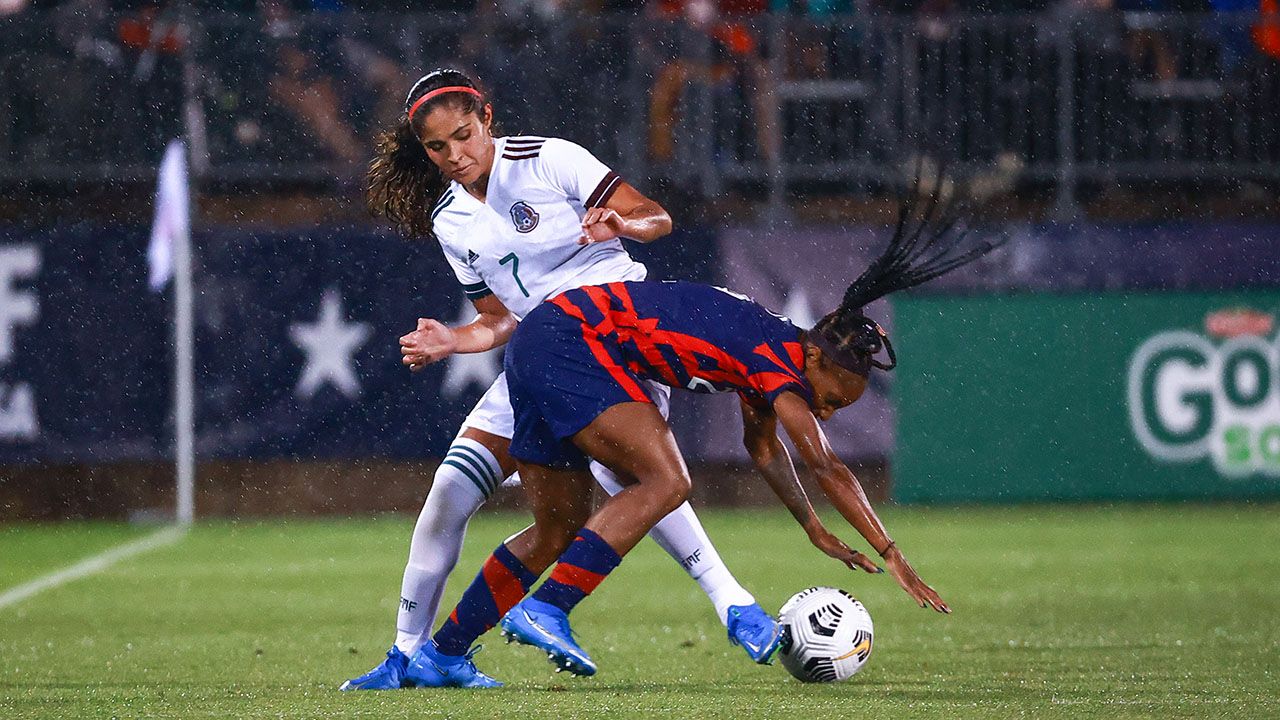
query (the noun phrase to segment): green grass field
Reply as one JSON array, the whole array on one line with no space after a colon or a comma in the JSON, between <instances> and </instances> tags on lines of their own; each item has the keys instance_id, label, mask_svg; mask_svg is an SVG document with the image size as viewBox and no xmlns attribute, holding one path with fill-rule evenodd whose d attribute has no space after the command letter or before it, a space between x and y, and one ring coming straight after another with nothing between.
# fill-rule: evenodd
<instances>
[{"instance_id":1,"label":"green grass field","mask_svg":"<svg viewBox=\"0 0 1280 720\"><path fill-rule=\"evenodd\" d=\"M1117 508L1059 507L981 509L891 509L884 514L901 547L955 610L949 617L916 608L886 575L853 574L812 550L782 511L706 511L703 520L733 569L766 607L775 610L794 591L816 583L846 587L866 603L876 622L876 649L868 667L849 683L803 686L778 667L757 667L730 645L699 589L651 543L644 543L575 615L575 626L602 669L594 679L558 676L534 649L506 645L492 632L477 663L509 685L500 691L412 691L342 694L335 687L379 661L391 638L410 518L343 521L208 522L180 541L0 610L0 718L672 717L871 718L1041 717L1280 718L1280 506L1174 506ZM0 592L150 530L119 525L0 526ZM448 607L494 545L526 519L519 515L482 515L475 521L447 602Z\"/></svg>"}]
</instances>

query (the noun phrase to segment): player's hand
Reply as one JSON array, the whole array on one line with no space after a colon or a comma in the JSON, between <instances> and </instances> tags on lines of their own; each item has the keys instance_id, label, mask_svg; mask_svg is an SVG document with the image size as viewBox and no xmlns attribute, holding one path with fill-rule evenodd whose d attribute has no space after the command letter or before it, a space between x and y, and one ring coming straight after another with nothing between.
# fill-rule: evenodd
<instances>
[{"instance_id":1,"label":"player's hand","mask_svg":"<svg viewBox=\"0 0 1280 720\"><path fill-rule=\"evenodd\" d=\"M426 365L436 362L454 353L457 343L455 334L452 329L433 319L419 318L415 330L399 338L403 365L415 372L422 370Z\"/></svg>"},{"instance_id":2,"label":"player's hand","mask_svg":"<svg viewBox=\"0 0 1280 720\"><path fill-rule=\"evenodd\" d=\"M889 571L902 588L915 600L920 607L931 607L941 613L951 613L950 609L941 599L937 592L925 583L916 573L897 547L893 545L883 558Z\"/></svg>"},{"instance_id":3,"label":"player's hand","mask_svg":"<svg viewBox=\"0 0 1280 720\"><path fill-rule=\"evenodd\" d=\"M829 556L843 563L851 570L861 569L869 573L881 573L885 571L878 566L866 555L854 550L836 536L823 528L819 528L810 533L810 540L819 549Z\"/></svg>"},{"instance_id":4,"label":"player's hand","mask_svg":"<svg viewBox=\"0 0 1280 720\"><path fill-rule=\"evenodd\" d=\"M596 207L588 210L582 220L581 226L582 232L577 244L583 245L611 240L620 237L625 229L625 221L616 211L606 207Z\"/></svg>"}]
</instances>

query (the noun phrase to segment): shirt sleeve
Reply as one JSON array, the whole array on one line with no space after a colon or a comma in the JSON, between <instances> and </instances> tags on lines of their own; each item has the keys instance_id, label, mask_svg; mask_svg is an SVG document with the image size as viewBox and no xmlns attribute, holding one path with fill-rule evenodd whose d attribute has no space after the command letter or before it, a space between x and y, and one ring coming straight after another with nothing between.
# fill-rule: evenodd
<instances>
[{"instance_id":1,"label":"shirt sleeve","mask_svg":"<svg viewBox=\"0 0 1280 720\"><path fill-rule=\"evenodd\" d=\"M445 258L453 271L468 300L474 301L493 294L487 285L466 260L464 256L460 254L454 244L446 239L448 232L437 228L436 235Z\"/></svg>"},{"instance_id":2,"label":"shirt sleeve","mask_svg":"<svg viewBox=\"0 0 1280 720\"><path fill-rule=\"evenodd\" d=\"M568 197L579 202L587 209L605 205L622 181L619 175L584 148L572 142L556 138L548 138L542 148L540 168L546 181L563 192Z\"/></svg>"}]
</instances>

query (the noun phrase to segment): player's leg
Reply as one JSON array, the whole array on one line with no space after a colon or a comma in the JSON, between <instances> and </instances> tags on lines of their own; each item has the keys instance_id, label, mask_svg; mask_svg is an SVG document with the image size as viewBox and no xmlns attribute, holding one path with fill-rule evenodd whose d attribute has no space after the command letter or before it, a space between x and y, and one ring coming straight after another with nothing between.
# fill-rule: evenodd
<instances>
[{"instance_id":1,"label":"player's leg","mask_svg":"<svg viewBox=\"0 0 1280 720\"><path fill-rule=\"evenodd\" d=\"M409 663L407 678L415 684L425 686L495 687L501 684L475 669L468 650L478 637L491 628L520 601L541 572L563 552L590 513L592 485L590 475L584 471L557 471L527 467L521 477L535 517L534 524L507 540L494 551L463 595L456 607L429 642L425 642Z\"/></svg>"},{"instance_id":2,"label":"player's leg","mask_svg":"<svg viewBox=\"0 0 1280 720\"><path fill-rule=\"evenodd\" d=\"M660 520L685 501L689 490L689 476L665 420L652 403L633 401L612 405L573 437L573 443L585 453L607 464L612 463L636 480L603 503L578 532L540 588L503 619L504 635L545 650L557 667L579 675L594 675L597 666L572 638L567 614L593 591L621 562L622 557ZM536 471L536 466L520 462L521 477Z\"/></svg>"},{"instance_id":3,"label":"player's leg","mask_svg":"<svg viewBox=\"0 0 1280 720\"><path fill-rule=\"evenodd\" d=\"M514 466L508 452L509 439L467 427L451 445L435 474L432 485L411 536L409 555L402 581L395 642L383 663L363 675L345 682L341 687L343 691L393 689L406 686L410 659L426 639L434 620L447 578L458 560L469 519L488 498Z\"/></svg>"},{"instance_id":4,"label":"player's leg","mask_svg":"<svg viewBox=\"0 0 1280 720\"><path fill-rule=\"evenodd\" d=\"M396 639L384 662L367 673L342 683L341 690L394 689L402 686L409 660L426 639L432 627L447 578L458 560L469 519L492 494L503 478L514 472L515 465L509 454L511 427L511 412L505 377L500 375L464 421L463 429L448 449L434 476L432 485L411 536L409 555L403 575L397 618Z\"/></svg>"},{"instance_id":5,"label":"player's leg","mask_svg":"<svg viewBox=\"0 0 1280 720\"><path fill-rule=\"evenodd\" d=\"M721 622L726 623L729 607L755 604L754 597L739 583L725 565L706 533L690 504L686 501L656 524L649 535L700 585L711 601ZM612 496L621 491L624 486L615 473L597 462L592 462L591 471L599 485Z\"/></svg>"},{"instance_id":6,"label":"player's leg","mask_svg":"<svg viewBox=\"0 0 1280 720\"><path fill-rule=\"evenodd\" d=\"M768 663L780 640L780 630L776 621L758 605L753 596L740 584L727 567L707 535L688 501L654 525L649 534L701 587L713 604L718 617L727 628L730 641L742 647L754 662ZM598 462L592 461L591 470L598 483L612 496L624 486L615 474ZM670 387L650 382L645 387L664 419L670 417Z\"/></svg>"},{"instance_id":7,"label":"player's leg","mask_svg":"<svg viewBox=\"0 0 1280 720\"><path fill-rule=\"evenodd\" d=\"M432 486L414 529L402 584L395 645L405 654L411 656L425 640L433 626L447 578L458 561L469 519L493 494L503 478L515 471L515 465L509 454L509 439L473 428L467 428L451 445L436 473Z\"/></svg>"},{"instance_id":8,"label":"player's leg","mask_svg":"<svg viewBox=\"0 0 1280 720\"><path fill-rule=\"evenodd\" d=\"M767 664L778 647L781 636L779 625L756 601L752 595L737 581L710 540L690 504L686 501L656 524L649 534L699 585L711 601L720 620L726 627L731 642L742 647L753 661ZM624 488L616 474L597 462L592 462L591 471L597 482L612 496Z\"/></svg>"}]
</instances>

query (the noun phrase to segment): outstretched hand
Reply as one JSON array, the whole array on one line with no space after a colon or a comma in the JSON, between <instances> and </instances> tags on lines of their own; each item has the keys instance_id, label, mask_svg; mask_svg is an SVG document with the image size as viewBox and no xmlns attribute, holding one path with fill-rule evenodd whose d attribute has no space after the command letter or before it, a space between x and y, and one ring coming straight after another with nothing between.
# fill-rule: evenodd
<instances>
[{"instance_id":1,"label":"outstretched hand","mask_svg":"<svg viewBox=\"0 0 1280 720\"><path fill-rule=\"evenodd\" d=\"M615 210L605 207L597 207L588 209L581 222L581 235L577 243L583 245L611 240L621 236L625 228L625 220Z\"/></svg>"},{"instance_id":2,"label":"outstretched hand","mask_svg":"<svg viewBox=\"0 0 1280 720\"><path fill-rule=\"evenodd\" d=\"M881 573L885 571L878 566L867 556L851 548L836 536L823 528L819 528L810 535L811 542L819 549L829 556L843 563L851 570L861 569L869 573Z\"/></svg>"},{"instance_id":3,"label":"outstretched hand","mask_svg":"<svg viewBox=\"0 0 1280 720\"><path fill-rule=\"evenodd\" d=\"M422 370L426 365L436 362L454 353L457 346L456 336L452 329L433 319L419 318L415 330L399 338L403 365L415 372Z\"/></svg>"},{"instance_id":4,"label":"outstretched hand","mask_svg":"<svg viewBox=\"0 0 1280 720\"><path fill-rule=\"evenodd\" d=\"M897 547L893 546L889 549L884 558L888 570L901 587L913 598L920 607L931 607L939 612L948 614L952 611L941 599L937 592L923 581L910 565Z\"/></svg>"}]
</instances>

